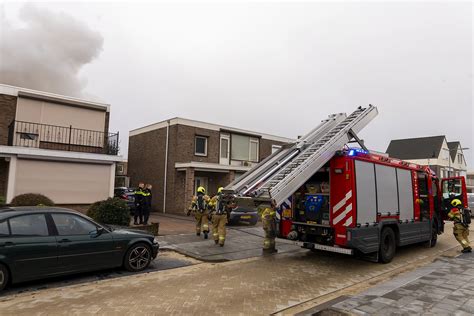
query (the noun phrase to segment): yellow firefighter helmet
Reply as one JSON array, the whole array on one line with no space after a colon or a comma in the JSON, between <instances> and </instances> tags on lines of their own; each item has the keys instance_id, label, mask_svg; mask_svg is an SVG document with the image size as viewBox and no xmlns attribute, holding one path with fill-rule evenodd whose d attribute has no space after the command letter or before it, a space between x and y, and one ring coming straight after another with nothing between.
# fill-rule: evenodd
<instances>
[{"instance_id":1,"label":"yellow firefighter helmet","mask_svg":"<svg viewBox=\"0 0 474 316\"><path fill-rule=\"evenodd\" d=\"M206 192L205 188L201 186L200 185L197 189L197 192L200 193L205 194Z\"/></svg>"}]
</instances>

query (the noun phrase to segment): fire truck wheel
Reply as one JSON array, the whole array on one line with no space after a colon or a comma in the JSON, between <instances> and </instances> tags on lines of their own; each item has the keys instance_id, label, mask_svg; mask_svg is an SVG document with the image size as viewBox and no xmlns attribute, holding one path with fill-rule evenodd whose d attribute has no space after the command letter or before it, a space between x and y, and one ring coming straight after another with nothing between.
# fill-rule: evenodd
<instances>
[{"instance_id":1,"label":"fire truck wheel","mask_svg":"<svg viewBox=\"0 0 474 316\"><path fill-rule=\"evenodd\" d=\"M383 263L387 263L391 262L391 261L395 255L396 249L396 241L395 234L392 228L388 227L384 227L381 234L379 253L379 261Z\"/></svg>"}]
</instances>

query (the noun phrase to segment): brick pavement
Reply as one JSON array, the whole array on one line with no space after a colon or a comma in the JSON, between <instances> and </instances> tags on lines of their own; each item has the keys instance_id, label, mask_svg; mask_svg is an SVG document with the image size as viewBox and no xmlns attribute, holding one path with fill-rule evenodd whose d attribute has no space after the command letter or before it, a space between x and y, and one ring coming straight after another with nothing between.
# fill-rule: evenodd
<instances>
[{"instance_id":1,"label":"brick pavement","mask_svg":"<svg viewBox=\"0 0 474 316\"><path fill-rule=\"evenodd\" d=\"M160 249L171 249L183 254L203 261L216 262L236 260L261 256L262 254L262 249L264 233L262 227L253 227L236 226L228 227L225 245L224 247L220 247L214 244L211 235L207 241L202 236L199 237L194 234L176 235L160 236L156 238L160 244ZM277 246L279 253L305 251L290 241L281 239L277 239Z\"/></svg>"},{"instance_id":2,"label":"brick pavement","mask_svg":"<svg viewBox=\"0 0 474 316\"><path fill-rule=\"evenodd\" d=\"M460 254L461 247L456 245L453 256L440 258L434 262L410 272L400 275L390 280L377 285L356 295L348 297L343 296L301 312L297 315L315 315L322 312L332 315L432 315L474 315L474 253ZM450 233L451 228L449 223L446 232L441 238L451 238L454 245L454 239Z\"/></svg>"},{"instance_id":3,"label":"brick pavement","mask_svg":"<svg viewBox=\"0 0 474 316\"><path fill-rule=\"evenodd\" d=\"M455 258L442 258L426 266L409 273L400 276L357 295L346 299L328 308L335 312L341 312L361 315L474 315L474 254L463 254Z\"/></svg>"},{"instance_id":4,"label":"brick pavement","mask_svg":"<svg viewBox=\"0 0 474 316\"><path fill-rule=\"evenodd\" d=\"M419 246L401 248L391 264L375 264L340 254L303 252L280 254L268 257L261 257L221 263L206 263L175 269L94 282L54 289L40 290L35 292L1 296L0 301L0 308L2 315L28 315L35 314L54 315L58 314L69 315L99 314L104 315L191 315L259 315L273 313L285 308L357 285L418 262L428 260L433 256L439 255L456 244L450 233L440 236L438 247L429 249Z\"/></svg>"}]
</instances>

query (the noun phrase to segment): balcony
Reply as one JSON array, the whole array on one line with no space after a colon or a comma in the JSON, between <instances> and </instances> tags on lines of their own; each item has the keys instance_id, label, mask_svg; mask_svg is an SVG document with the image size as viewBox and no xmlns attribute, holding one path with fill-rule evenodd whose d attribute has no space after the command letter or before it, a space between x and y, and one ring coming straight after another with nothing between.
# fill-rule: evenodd
<instances>
[{"instance_id":1,"label":"balcony","mask_svg":"<svg viewBox=\"0 0 474 316\"><path fill-rule=\"evenodd\" d=\"M9 133L8 146L14 146L31 147L36 148L56 150L103 154L112 155L117 155L119 150L119 133L105 133L101 131L97 131L74 128L71 126L67 127L20 121L13 121L9 127Z\"/></svg>"}]
</instances>

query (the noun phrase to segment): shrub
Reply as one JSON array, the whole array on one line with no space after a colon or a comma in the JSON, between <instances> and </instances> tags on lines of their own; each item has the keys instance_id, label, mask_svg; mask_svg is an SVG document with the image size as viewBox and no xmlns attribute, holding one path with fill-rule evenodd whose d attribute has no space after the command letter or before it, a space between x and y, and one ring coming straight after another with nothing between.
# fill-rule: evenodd
<instances>
[{"instance_id":1,"label":"shrub","mask_svg":"<svg viewBox=\"0 0 474 316\"><path fill-rule=\"evenodd\" d=\"M130 211L127 205L126 201L118 198L108 198L107 200L99 201L91 205L87 212L87 215L92 218L96 221L103 224L107 224L125 226L129 226L130 220Z\"/></svg>"},{"instance_id":2,"label":"shrub","mask_svg":"<svg viewBox=\"0 0 474 316\"><path fill-rule=\"evenodd\" d=\"M27 194L22 194L15 197L13 199L10 204L13 206L37 206L41 205L46 206L54 206L54 202L49 198L41 194L33 193L25 193Z\"/></svg>"},{"instance_id":3,"label":"shrub","mask_svg":"<svg viewBox=\"0 0 474 316\"><path fill-rule=\"evenodd\" d=\"M6 205L5 204L6 200L5 197L1 196L0 197L0 206Z\"/></svg>"}]
</instances>

